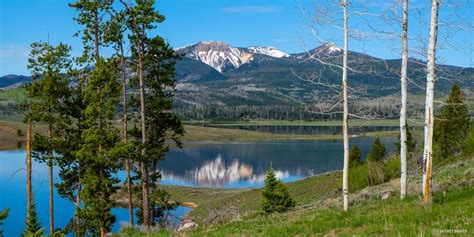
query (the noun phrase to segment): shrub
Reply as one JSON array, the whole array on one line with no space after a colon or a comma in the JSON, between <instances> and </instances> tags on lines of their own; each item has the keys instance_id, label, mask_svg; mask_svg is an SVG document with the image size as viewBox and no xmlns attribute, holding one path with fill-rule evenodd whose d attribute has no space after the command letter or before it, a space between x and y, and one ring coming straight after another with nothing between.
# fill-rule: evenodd
<instances>
[{"instance_id":1,"label":"shrub","mask_svg":"<svg viewBox=\"0 0 474 237\"><path fill-rule=\"evenodd\" d=\"M362 189L368 186L369 186L368 177L368 168L367 164L362 164L364 165L359 165L351 168L350 170L349 168L349 192L354 192L354 191Z\"/></svg>"},{"instance_id":2,"label":"shrub","mask_svg":"<svg viewBox=\"0 0 474 237\"><path fill-rule=\"evenodd\" d=\"M469 154L473 154L474 152L474 119L472 122L471 120L470 130L468 138L466 144L466 153Z\"/></svg>"},{"instance_id":3,"label":"shrub","mask_svg":"<svg viewBox=\"0 0 474 237\"><path fill-rule=\"evenodd\" d=\"M385 181L388 181L392 179L399 178L400 178L400 158L397 154L397 156L393 156L385 162L384 167L384 171Z\"/></svg>"},{"instance_id":4,"label":"shrub","mask_svg":"<svg viewBox=\"0 0 474 237\"><path fill-rule=\"evenodd\" d=\"M23 135L23 133L21 129L18 129L17 132L17 136L22 137Z\"/></svg>"},{"instance_id":5,"label":"shrub","mask_svg":"<svg viewBox=\"0 0 474 237\"><path fill-rule=\"evenodd\" d=\"M265 185L262 192L263 196L262 208L264 213L267 214L275 212L284 212L296 205L296 203L290 196L288 191L281 180L277 179L275 175L272 167L270 167L265 180Z\"/></svg>"},{"instance_id":6,"label":"shrub","mask_svg":"<svg viewBox=\"0 0 474 237\"><path fill-rule=\"evenodd\" d=\"M383 183L385 179L384 168L384 163L381 161L374 161L368 160L366 166L367 164L368 174L368 183L370 186L377 185Z\"/></svg>"}]
</instances>

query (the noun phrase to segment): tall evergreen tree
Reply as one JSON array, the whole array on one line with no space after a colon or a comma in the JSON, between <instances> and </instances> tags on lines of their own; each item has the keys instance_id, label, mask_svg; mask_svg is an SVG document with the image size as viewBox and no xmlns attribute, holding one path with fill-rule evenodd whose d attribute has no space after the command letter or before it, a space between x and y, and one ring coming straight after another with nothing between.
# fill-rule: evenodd
<instances>
[{"instance_id":1,"label":"tall evergreen tree","mask_svg":"<svg viewBox=\"0 0 474 237\"><path fill-rule=\"evenodd\" d=\"M92 72L88 75L87 82L83 91L83 98L86 105L83 124L84 128L81 147L77 154L81 164L84 164L83 170L80 177L82 186L81 192L81 196L84 206L80 211L81 217L86 219L87 224L91 232L98 235L103 236L110 230L111 225L116 221L110 210L115 205L111 197L116 190L115 184L119 181L111 175L118 170L117 158L113 155L120 138L117 130L114 126L114 117L117 103L119 101L121 86L116 80L117 76L117 70L115 61L106 62L101 58Z\"/></svg>"},{"instance_id":2,"label":"tall evergreen tree","mask_svg":"<svg viewBox=\"0 0 474 237\"><path fill-rule=\"evenodd\" d=\"M351 149L349 155L349 167L351 168L359 165L362 164L361 155L361 151L358 145L354 145Z\"/></svg>"},{"instance_id":3,"label":"tall evergreen tree","mask_svg":"<svg viewBox=\"0 0 474 237\"><path fill-rule=\"evenodd\" d=\"M42 123L47 125L47 136L40 133L35 134L35 138L33 144L35 158L39 160L47 163L49 170L49 195L50 233L55 233L54 229L53 164L55 160L53 153L55 149L55 139L60 135L55 132L64 123L66 118L62 116L65 102L69 95L68 80L66 76L71 63L69 57L70 47L61 43L55 47L46 42L36 42L31 45L32 48L28 62L28 66L34 79L26 88L29 98L29 107L31 112L28 114L28 118L36 122Z\"/></svg>"},{"instance_id":4,"label":"tall evergreen tree","mask_svg":"<svg viewBox=\"0 0 474 237\"><path fill-rule=\"evenodd\" d=\"M284 185L283 182L278 179L275 175L272 167L271 166L267 173L265 180L265 184L261 194L263 195L262 208L263 212L267 214L275 212L284 212L296 205L296 203L290 196L288 191Z\"/></svg>"},{"instance_id":5,"label":"tall evergreen tree","mask_svg":"<svg viewBox=\"0 0 474 237\"><path fill-rule=\"evenodd\" d=\"M81 167L85 167L81 162L77 155L83 143L82 134L85 128L83 112L85 109L85 105L83 101L81 81L76 80L76 86L70 88L71 94L66 103L65 117L66 115L72 123L69 123L59 129L59 131L62 135L63 139L57 141L56 151L61 158L57 160L57 165L59 169L59 173L60 181L56 185L58 192L58 194L75 204L75 216L63 231L67 233L74 231L76 236L83 236L84 232L86 228L83 221L81 221L80 214L81 203L80 198L81 183L80 178L83 174L81 171Z\"/></svg>"},{"instance_id":6,"label":"tall evergreen tree","mask_svg":"<svg viewBox=\"0 0 474 237\"><path fill-rule=\"evenodd\" d=\"M86 62L95 61L97 63L100 58L100 47L104 45L105 30L102 29L107 26L108 17L110 14L113 0L77 0L73 3L69 4L69 6L74 8L78 11L78 15L75 19L77 23L84 26L83 30L74 34L77 36L81 35L83 46L84 47L83 54L79 61Z\"/></svg>"},{"instance_id":7,"label":"tall evergreen tree","mask_svg":"<svg viewBox=\"0 0 474 237\"><path fill-rule=\"evenodd\" d=\"M137 77L132 79L136 82L134 84L139 90L140 126L141 132L141 136L135 136L136 140L142 144L137 144L140 148L140 156L136 159L140 164L140 170L139 170L142 193L142 206L143 222L146 232L152 224L153 205L150 201L151 192L155 181L159 176L155 168L150 178L150 167L156 168L157 162L162 159L168 148L165 144L166 136L170 130L173 132L171 138L177 138L178 135L183 133L182 127L177 117L170 113L172 102L171 98L174 85L174 60L177 56L170 47L166 44L162 38L158 37L153 38L149 37L151 30L155 29L159 23L163 22L165 18L154 9L154 0L146 1L142 0L138 0L133 4L128 3L124 0L120 0L124 6L125 10L125 20L127 28L130 33L128 37L131 43L132 52L131 63L133 69L136 73Z\"/></svg>"},{"instance_id":8,"label":"tall evergreen tree","mask_svg":"<svg viewBox=\"0 0 474 237\"><path fill-rule=\"evenodd\" d=\"M83 57L78 61L86 64L83 80L81 82L81 96L85 107L83 112L82 131L80 150L76 154L79 160L79 178L81 185L80 196L84 206L80 211L80 215L91 233L95 235L105 236L106 232L110 230L110 226L115 222L115 218L110 211L114 204L110 196L115 192L117 180L111 176L119 169L115 150L120 140L118 132L113 125L116 107L119 101L121 87L117 80L119 78L116 60L104 60L100 54L100 47L107 44L106 35L106 27L110 20L112 1L92 0L79 0L69 5L79 12L76 21L85 28L81 31L84 48ZM94 61L93 69L87 65Z\"/></svg>"},{"instance_id":9,"label":"tall evergreen tree","mask_svg":"<svg viewBox=\"0 0 474 237\"><path fill-rule=\"evenodd\" d=\"M164 198L167 195L161 190L159 190L156 184L161 175L157 171L157 166L160 160L165 159L165 154L169 151L170 147L168 140L172 140L179 147L181 147L180 137L184 134L184 129L179 118L171 112L173 105L173 98L175 86L174 75L175 77L175 62L180 58L171 47L162 37L157 36L147 41L147 51L145 63L145 70L148 72L145 78L146 88L145 100L148 102L145 104L146 112L146 121L147 141L145 144L145 156L140 157L140 161L145 163L151 168L147 187L150 187L150 194L155 200ZM160 214L163 207L161 204L152 200L149 207L150 211L151 224L155 226L157 218L155 214Z\"/></svg>"},{"instance_id":10,"label":"tall evergreen tree","mask_svg":"<svg viewBox=\"0 0 474 237\"><path fill-rule=\"evenodd\" d=\"M441 157L444 158L460 153L465 147L469 132L470 120L468 109L465 103L465 96L458 85L454 84L446 101L441 114L435 118L434 142L436 146L439 147Z\"/></svg>"},{"instance_id":11,"label":"tall evergreen tree","mask_svg":"<svg viewBox=\"0 0 474 237\"><path fill-rule=\"evenodd\" d=\"M123 108L122 113L122 127L123 125L122 133L123 133L122 137L124 145L128 144L128 100L127 89L128 85L127 70L127 66L126 59L124 53L124 34L126 30L125 23L125 14L122 10L118 12L114 12L110 22L107 26L106 37L106 42L111 43L116 52L117 57L120 62L120 70L122 85L122 104ZM122 161L123 161L126 174L126 183L128 195L128 201L129 221L132 226L134 222L132 185L131 172L131 160L128 152L124 151L122 154Z\"/></svg>"},{"instance_id":12,"label":"tall evergreen tree","mask_svg":"<svg viewBox=\"0 0 474 237\"><path fill-rule=\"evenodd\" d=\"M367 156L367 158L366 160L374 162L382 161L385 158L386 154L386 149L383 143L381 143L379 138L376 138L373 143L372 147Z\"/></svg>"}]
</instances>

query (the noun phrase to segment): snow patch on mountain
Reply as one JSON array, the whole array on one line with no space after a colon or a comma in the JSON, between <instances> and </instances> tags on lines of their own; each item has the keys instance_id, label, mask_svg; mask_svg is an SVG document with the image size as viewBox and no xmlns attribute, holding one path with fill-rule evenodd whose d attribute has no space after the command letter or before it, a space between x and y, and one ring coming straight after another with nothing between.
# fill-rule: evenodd
<instances>
[{"instance_id":1,"label":"snow patch on mountain","mask_svg":"<svg viewBox=\"0 0 474 237\"><path fill-rule=\"evenodd\" d=\"M265 47L257 46L253 46L247 49L252 53L264 54L265 55L278 58L287 57L290 55L277 49L273 47Z\"/></svg>"},{"instance_id":2,"label":"snow patch on mountain","mask_svg":"<svg viewBox=\"0 0 474 237\"><path fill-rule=\"evenodd\" d=\"M252 54L234 47L222 42L204 41L199 42L199 43L176 49L179 53L183 53L186 57L198 60L214 68L221 73L228 70L240 68L239 67L243 64L250 62L252 59Z\"/></svg>"},{"instance_id":3,"label":"snow patch on mountain","mask_svg":"<svg viewBox=\"0 0 474 237\"><path fill-rule=\"evenodd\" d=\"M231 46L223 42L213 41L202 41L195 44L184 46L176 49L177 52L180 53L189 58L200 61L212 67L222 73L226 71L236 69L243 65L252 62L254 54L259 54L277 58L287 57L290 55L272 47L264 47L256 46L248 48L239 48Z\"/></svg>"},{"instance_id":4,"label":"snow patch on mountain","mask_svg":"<svg viewBox=\"0 0 474 237\"><path fill-rule=\"evenodd\" d=\"M327 52L331 55L332 54L337 54L341 52L342 50L342 49L338 47L333 43L327 43L329 44L325 44Z\"/></svg>"}]
</instances>

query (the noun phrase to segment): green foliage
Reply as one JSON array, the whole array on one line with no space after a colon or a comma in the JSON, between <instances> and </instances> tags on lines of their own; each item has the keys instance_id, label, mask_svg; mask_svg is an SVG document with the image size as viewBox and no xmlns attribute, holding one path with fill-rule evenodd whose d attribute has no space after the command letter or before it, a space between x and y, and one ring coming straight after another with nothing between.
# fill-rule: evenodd
<instances>
[{"instance_id":1,"label":"green foliage","mask_svg":"<svg viewBox=\"0 0 474 237\"><path fill-rule=\"evenodd\" d=\"M434 142L437 147L437 153L435 153L435 158L441 159L445 159L451 156L461 153L465 148L468 137L470 123L470 119L468 109L465 103L465 95L458 86L454 84L444 106L441 114L435 118L434 129Z\"/></svg>"},{"instance_id":2,"label":"green foliage","mask_svg":"<svg viewBox=\"0 0 474 237\"><path fill-rule=\"evenodd\" d=\"M282 181L276 178L272 167L269 168L265 181L265 185L262 191L263 199L262 205L262 209L265 214L276 212L284 212L296 205L296 203L290 196L288 191Z\"/></svg>"},{"instance_id":3,"label":"green foliage","mask_svg":"<svg viewBox=\"0 0 474 237\"><path fill-rule=\"evenodd\" d=\"M42 236L44 228L42 228L37 215L35 203L33 199L31 205L29 208L29 213L27 213L27 217L25 230L22 234L22 236L28 236L26 237L33 236Z\"/></svg>"},{"instance_id":4,"label":"green foliage","mask_svg":"<svg viewBox=\"0 0 474 237\"><path fill-rule=\"evenodd\" d=\"M368 172L368 167L367 163L365 163L361 165L358 165L349 169L349 175L348 180L349 178L349 192L353 192L369 186Z\"/></svg>"},{"instance_id":5,"label":"green foliage","mask_svg":"<svg viewBox=\"0 0 474 237\"><path fill-rule=\"evenodd\" d=\"M368 154L366 160L367 161L371 161L376 162L383 161L386 155L386 149L383 143L381 143L379 138L377 137L374 142L371 149Z\"/></svg>"},{"instance_id":6,"label":"green foliage","mask_svg":"<svg viewBox=\"0 0 474 237\"><path fill-rule=\"evenodd\" d=\"M100 56L99 51L100 46L106 45L106 41L104 40L106 32L104 29L107 27L107 16L111 13L111 9L113 1L91 0L77 0L74 2L69 4L70 7L75 8L78 12L78 16L74 18L79 25L83 25L84 29L76 33L75 36L81 35L84 51L83 49L83 54L79 59L80 62L90 62L94 60L98 61Z\"/></svg>"},{"instance_id":7,"label":"green foliage","mask_svg":"<svg viewBox=\"0 0 474 237\"><path fill-rule=\"evenodd\" d=\"M3 221L7 218L10 210L8 208L6 209L5 209L1 211L0 212L0 228L3 224ZM0 237L4 236L3 235L3 231L4 230L0 229Z\"/></svg>"},{"instance_id":8,"label":"green foliage","mask_svg":"<svg viewBox=\"0 0 474 237\"><path fill-rule=\"evenodd\" d=\"M21 129L18 129L17 132L17 136L22 137L23 135L23 133Z\"/></svg>"},{"instance_id":9,"label":"green foliage","mask_svg":"<svg viewBox=\"0 0 474 237\"><path fill-rule=\"evenodd\" d=\"M349 167L352 168L358 166L362 164L361 155L361 151L358 145L354 145L351 149L349 153Z\"/></svg>"},{"instance_id":10,"label":"green foliage","mask_svg":"<svg viewBox=\"0 0 474 237\"><path fill-rule=\"evenodd\" d=\"M368 184L371 186L377 185L382 183L385 181L384 162L385 161L378 161L368 160L366 164L367 165L368 173Z\"/></svg>"},{"instance_id":11,"label":"green foliage","mask_svg":"<svg viewBox=\"0 0 474 237\"><path fill-rule=\"evenodd\" d=\"M119 100L120 94L120 84L116 81L117 75L117 70L114 62L106 62L101 58L96 65L95 69L89 74L84 88L82 97L86 106L83 112L84 120L81 124L84 128L82 132L82 142L78 151L77 156L81 165L81 180L82 184L81 199L84 205L80 212L81 217L85 219L91 232L97 234L99 230L103 229L108 231L116 219L111 213L111 209L115 204L111 196L116 191L118 180L112 176L118 170L119 166L114 149L118 149L120 138L117 130L114 126L115 107Z\"/></svg>"},{"instance_id":12,"label":"green foliage","mask_svg":"<svg viewBox=\"0 0 474 237\"><path fill-rule=\"evenodd\" d=\"M385 181L388 181L400 177L400 157L398 156L393 156L391 157L385 161L384 167L384 171Z\"/></svg>"},{"instance_id":13,"label":"green foliage","mask_svg":"<svg viewBox=\"0 0 474 237\"><path fill-rule=\"evenodd\" d=\"M56 148L55 139L61 139L61 135L58 131L58 128L62 127L70 121L63 116L65 108L65 102L69 96L69 83L67 75L71 65L70 55L71 47L61 43L57 46L53 46L46 42L35 42L30 45L32 47L28 61L28 68L32 75L33 81L25 87L29 99L26 106L29 110L28 114L25 116L25 120L46 124L48 129L47 135L40 133L35 133L33 141L33 157L42 162L46 162L52 172L53 167L53 163L56 158L53 154ZM54 187L50 186L51 190Z\"/></svg>"},{"instance_id":14,"label":"green foliage","mask_svg":"<svg viewBox=\"0 0 474 237\"><path fill-rule=\"evenodd\" d=\"M151 211L152 215L151 216L153 224L162 227L170 227L170 218L169 220L170 211L174 210L178 207L178 203L171 200L171 195L166 191L162 189L154 188L150 196L151 206ZM140 206L137 210L136 214L137 218L137 223L143 224L143 208ZM141 198L141 194L140 192L139 198Z\"/></svg>"},{"instance_id":15,"label":"green foliage","mask_svg":"<svg viewBox=\"0 0 474 237\"><path fill-rule=\"evenodd\" d=\"M375 200L352 206L349 212L345 213L341 212L340 208L311 208L296 211L290 214L266 216L261 216L210 227L201 227L189 234L193 236L320 236L354 236L416 236L423 233L429 236L434 235L435 231L458 228L469 233L474 232L474 227L469 224L464 224L466 220L470 220L474 211L474 187L465 187L461 189L454 189L444 193L438 192L434 194L433 204L428 208L420 204L420 199L413 195L401 200L395 197L384 200Z\"/></svg>"},{"instance_id":16,"label":"green foliage","mask_svg":"<svg viewBox=\"0 0 474 237\"><path fill-rule=\"evenodd\" d=\"M129 134L135 138L134 144L136 149L133 159L141 164L141 169L135 173L139 174L141 185L145 184L148 189L143 189L144 192L154 193L158 192L156 184L160 176L157 172L150 173L147 167L156 167L159 161L163 159L169 150L170 144L166 141L173 140L177 146L181 147L180 137L184 134L184 129L179 118L171 112L173 105L173 98L175 90L175 63L181 58L164 39L159 36L149 37L153 29L166 18L153 8L155 1L140 1L130 4L123 1L124 11L120 13L123 21L129 32L128 38L131 43L132 56L129 60L133 71L137 71L139 77L132 77L129 86L140 91L141 98L131 97L132 105L145 111L144 118L140 118L144 125L144 131L134 130ZM153 216L162 207L155 208L153 202L147 200L154 197L143 196L144 202L148 201L148 207L142 204L142 208ZM119 26L111 27L111 40L115 42L120 41L122 31ZM154 223L143 223L147 226ZM142 104L137 104L139 100Z\"/></svg>"},{"instance_id":17,"label":"green foliage","mask_svg":"<svg viewBox=\"0 0 474 237\"><path fill-rule=\"evenodd\" d=\"M86 167L79 158L78 153L83 143L82 134L84 132L85 126L81 121L85 120L83 113L86 107L82 96L82 88L80 81L76 81L78 85L70 88L70 97L65 101L67 110L63 111L64 115L68 117L70 121L76 121L78 122L69 123L58 129L58 133L60 133L63 139L56 140L55 152L62 158L56 160L56 164L59 169L59 174L60 180L55 185L59 195L68 200L74 203L77 201L77 196L80 185L81 167ZM68 224L63 230L66 234L75 231L75 236L82 236L86 229L85 222L77 222L75 218L72 218ZM75 215L77 216L79 208L76 207Z\"/></svg>"},{"instance_id":18,"label":"green foliage","mask_svg":"<svg viewBox=\"0 0 474 237\"><path fill-rule=\"evenodd\" d=\"M55 47L46 42L36 42L31 45L32 49L28 61L28 68L32 75L33 81L25 87L29 98L27 106L30 110L25 119L30 119L35 122L46 123L51 132L48 136L39 133L35 134L35 138L33 141L34 157L41 161L48 161L48 165L52 167L53 157L53 152L55 149L53 138L59 138L60 134L56 130L69 121L62 115L65 108L65 102L69 95L69 82L66 73L69 69L71 64L70 53L71 48L67 45L61 44Z\"/></svg>"},{"instance_id":19,"label":"green foliage","mask_svg":"<svg viewBox=\"0 0 474 237\"><path fill-rule=\"evenodd\" d=\"M474 154L474 120L471 121L469 136L467 140L466 148L466 152L469 154Z\"/></svg>"},{"instance_id":20,"label":"green foliage","mask_svg":"<svg viewBox=\"0 0 474 237\"><path fill-rule=\"evenodd\" d=\"M412 153L415 152L417 144L417 142L412 133L410 128L407 123L406 125L407 141L406 140L407 150L408 153ZM399 140L398 139L396 143L395 141L395 145L397 154L400 154L401 145Z\"/></svg>"}]
</instances>

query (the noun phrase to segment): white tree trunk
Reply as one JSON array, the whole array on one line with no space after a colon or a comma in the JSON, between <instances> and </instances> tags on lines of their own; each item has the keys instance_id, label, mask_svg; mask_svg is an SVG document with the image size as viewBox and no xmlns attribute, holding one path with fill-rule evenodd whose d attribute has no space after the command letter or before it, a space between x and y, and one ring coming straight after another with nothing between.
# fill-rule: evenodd
<instances>
[{"instance_id":1,"label":"white tree trunk","mask_svg":"<svg viewBox=\"0 0 474 237\"><path fill-rule=\"evenodd\" d=\"M343 177L343 187L342 187L344 207L344 212L348 211L349 205L348 181L349 155L349 146L348 123L348 107L347 84L347 80L348 42L348 28L347 5L347 0L342 1L344 12L344 43L343 66L342 86L343 94L343 132L344 154Z\"/></svg>"},{"instance_id":2,"label":"white tree trunk","mask_svg":"<svg viewBox=\"0 0 474 237\"><path fill-rule=\"evenodd\" d=\"M423 200L424 204L429 204L431 197L431 184L432 162L433 141L434 115L434 93L435 71L435 64L436 48L438 24L438 14L439 0L432 0L430 26L429 45L427 59L427 78L426 91L425 114L424 141L423 166L423 180L422 184L423 194Z\"/></svg>"},{"instance_id":3,"label":"white tree trunk","mask_svg":"<svg viewBox=\"0 0 474 237\"><path fill-rule=\"evenodd\" d=\"M407 36L408 24L408 0L403 0L403 9L402 32L402 55L401 78L401 99L400 122L400 160L401 166L400 189L400 196L403 200L407 193L407 126L407 78L408 56Z\"/></svg>"}]
</instances>

